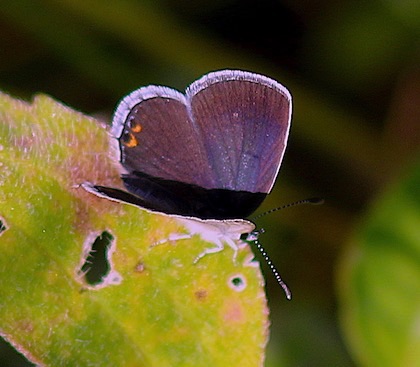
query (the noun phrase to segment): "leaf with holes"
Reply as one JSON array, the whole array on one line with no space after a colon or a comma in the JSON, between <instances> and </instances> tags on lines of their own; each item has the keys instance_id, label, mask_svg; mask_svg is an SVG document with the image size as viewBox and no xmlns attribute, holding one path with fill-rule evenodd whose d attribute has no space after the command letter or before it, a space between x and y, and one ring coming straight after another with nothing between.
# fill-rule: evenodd
<instances>
[{"instance_id":1,"label":"leaf with holes","mask_svg":"<svg viewBox=\"0 0 420 367\"><path fill-rule=\"evenodd\" d=\"M236 264L232 262L232 251L227 249L217 254L207 256L194 265L193 259L210 245L197 236L190 239L168 241L151 249L152 244L187 230L176 219L158 214L150 214L138 208L96 197L82 189L78 184L88 181L114 187L121 187L118 170L108 153L109 137L105 128L96 121L61 105L45 96L39 96L30 104L0 95L0 309L0 334L30 360L43 366L193 366L262 365L268 329L266 298L263 291L263 280L258 266L249 266L252 254L248 246L240 250Z\"/></svg>"},{"instance_id":2,"label":"leaf with holes","mask_svg":"<svg viewBox=\"0 0 420 367\"><path fill-rule=\"evenodd\" d=\"M352 350L362 366L401 367L418 366L420 359L420 336L419 332L420 308L420 159L409 174L404 176L398 184L386 191L378 201L354 238L343 258L339 276L342 324Z\"/></svg>"}]
</instances>

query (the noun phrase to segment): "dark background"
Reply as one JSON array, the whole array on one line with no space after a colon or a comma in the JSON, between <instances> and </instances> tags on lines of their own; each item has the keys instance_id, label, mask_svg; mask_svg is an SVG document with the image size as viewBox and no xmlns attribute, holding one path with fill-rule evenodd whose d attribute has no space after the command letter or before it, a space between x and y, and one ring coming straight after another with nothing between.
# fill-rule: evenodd
<instances>
[{"instance_id":1,"label":"dark background","mask_svg":"<svg viewBox=\"0 0 420 367\"><path fill-rule=\"evenodd\" d=\"M293 292L295 298L289 303L264 264L272 323L267 366L355 366L339 326L336 275L337 261L368 207L378 195L410 162L419 145L420 81L419 55L420 9L416 2L383 1L215 0L159 0L106 2L87 0L62 1L14 0L0 5L0 90L29 101L35 93L46 93L74 108L110 122L114 106L124 95L142 85L163 84L182 90L191 82L209 71L228 68L244 69L268 75L286 85L294 96L294 114L289 144L276 186L259 212L300 199L315 196L326 198L324 206L299 206L260 219L257 224L267 231L260 239ZM5 344L0 344L0 366L26 366L24 360Z\"/></svg>"}]
</instances>

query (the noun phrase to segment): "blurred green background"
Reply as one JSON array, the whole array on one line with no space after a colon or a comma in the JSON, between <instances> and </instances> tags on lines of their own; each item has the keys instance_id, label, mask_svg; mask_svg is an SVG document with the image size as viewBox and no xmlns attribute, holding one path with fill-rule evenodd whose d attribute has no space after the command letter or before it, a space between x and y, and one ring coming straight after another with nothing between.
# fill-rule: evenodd
<instances>
[{"instance_id":1,"label":"blurred green background","mask_svg":"<svg viewBox=\"0 0 420 367\"><path fill-rule=\"evenodd\" d=\"M267 231L260 239L295 296L289 303L264 264L272 323L266 366L355 366L364 365L340 327L340 312L347 307L344 297L338 298L337 288L345 288L346 277L337 278L337 268L351 241L368 216L372 205L388 187L399 181L418 156L420 139L420 2L391 0L352 1L248 0L152 0L125 0L110 2L90 0L15 0L0 2L0 89L17 97L30 100L35 93L46 93L70 106L108 122L118 100L137 87L150 84L167 85L183 91L188 84L209 71L228 68L244 69L267 75L286 85L294 96L294 114L289 144L276 186L259 212L300 199L315 196L325 197L325 205L296 207L260 219L257 224ZM0 367L31 365L3 342L0 346ZM420 201L418 191L414 197Z\"/></svg>"}]
</instances>

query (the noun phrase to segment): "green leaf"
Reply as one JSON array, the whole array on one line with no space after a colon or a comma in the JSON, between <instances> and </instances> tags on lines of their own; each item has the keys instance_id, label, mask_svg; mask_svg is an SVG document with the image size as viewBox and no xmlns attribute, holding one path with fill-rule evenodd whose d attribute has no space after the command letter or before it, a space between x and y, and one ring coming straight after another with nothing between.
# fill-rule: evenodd
<instances>
[{"instance_id":1,"label":"green leaf","mask_svg":"<svg viewBox=\"0 0 420 367\"><path fill-rule=\"evenodd\" d=\"M341 264L339 281L341 302L341 315L343 328L355 356L363 366L399 367L420 366L420 201L420 161L418 161L407 177L384 193L362 225L359 232L355 236L346 253Z\"/></svg>"},{"instance_id":2,"label":"green leaf","mask_svg":"<svg viewBox=\"0 0 420 367\"><path fill-rule=\"evenodd\" d=\"M198 235L186 240L170 241L151 248L152 243L166 239L173 233L186 233L186 229L175 218L146 212L142 209L96 197L82 189L79 184L86 181L122 188L117 167L109 152L109 136L103 125L44 96L37 96L32 104L15 100L6 95L0 95L0 321L0 334L33 362L48 366L227 366L231 365L254 366L262 365L268 334L268 311L263 286L264 282L258 266L250 266L251 249L247 246L239 251L237 262L232 261L233 252L228 248L219 253L206 256L194 265L194 258L212 244L204 242ZM89 261L99 253L105 266L99 269L96 281L85 274L89 269ZM93 244L97 253L90 251Z\"/></svg>"}]
</instances>

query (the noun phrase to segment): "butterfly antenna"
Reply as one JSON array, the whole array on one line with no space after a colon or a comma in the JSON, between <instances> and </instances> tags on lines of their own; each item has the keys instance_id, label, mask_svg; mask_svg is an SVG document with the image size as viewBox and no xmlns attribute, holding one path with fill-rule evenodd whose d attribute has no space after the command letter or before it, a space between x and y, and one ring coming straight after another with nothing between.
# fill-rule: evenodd
<instances>
[{"instance_id":1,"label":"butterfly antenna","mask_svg":"<svg viewBox=\"0 0 420 367\"><path fill-rule=\"evenodd\" d=\"M259 235L265 232L263 228L259 230L255 230L248 234L244 240L248 242L253 243L258 249L261 253L271 270L277 281L284 291L287 299L290 300L292 299L292 293L287 285L282 279L279 273L274 265L271 260L269 256L261 244L258 240Z\"/></svg>"},{"instance_id":2,"label":"butterfly antenna","mask_svg":"<svg viewBox=\"0 0 420 367\"><path fill-rule=\"evenodd\" d=\"M276 279L278 283L282 288L285 293L287 299L290 300L292 299L292 294L288 286L282 279L280 275L263 246L261 244L258 240L259 235L265 232L263 228L259 230L255 230L250 233L248 233L244 239L246 241L254 244L258 249L261 253ZM324 200L321 198L308 198L284 205L280 207L274 208L259 215L252 217L252 221L253 220L260 218L268 214L291 207L298 205L305 204L319 205L324 203Z\"/></svg>"},{"instance_id":3,"label":"butterfly antenna","mask_svg":"<svg viewBox=\"0 0 420 367\"><path fill-rule=\"evenodd\" d=\"M278 211L295 206L304 204L319 205L323 204L324 203L324 199L320 198L307 198L309 199L305 199L294 202L275 208L269 210L251 218L253 221L267 215L272 213Z\"/></svg>"}]
</instances>

